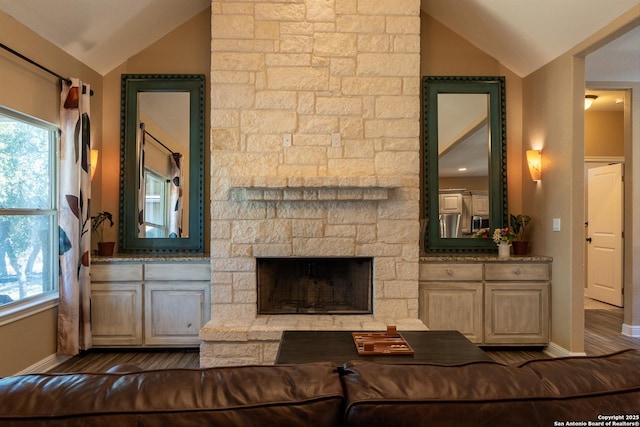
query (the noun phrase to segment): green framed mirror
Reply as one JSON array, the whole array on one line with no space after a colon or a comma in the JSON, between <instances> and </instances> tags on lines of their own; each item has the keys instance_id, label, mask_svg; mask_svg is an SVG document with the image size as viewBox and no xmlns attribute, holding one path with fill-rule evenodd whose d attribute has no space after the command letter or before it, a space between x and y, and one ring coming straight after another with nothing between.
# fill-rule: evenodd
<instances>
[{"instance_id":1,"label":"green framed mirror","mask_svg":"<svg viewBox=\"0 0 640 427\"><path fill-rule=\"evenodd\" d=\"M506 137L505 87L504 77L484 76L475 77L463 76L424 76L423 81L423 108L424 168L423 172L424 232L424 253L470 252L497 252L497 247L491 237L493 230L507 226Z\"/></svg>"},{"instance_id":2,"label":"green framed mirror","mask_svg":"<svg viewBox=\"0 0 640 427\"><path fill-rule=\"evenodd\" d=\"M204 103L205 75L154 75L122 74L121 79L121 134L119 252L126 253L171 254L176 253L203 253L204 157Z\"/></svg>"}]
</instances>

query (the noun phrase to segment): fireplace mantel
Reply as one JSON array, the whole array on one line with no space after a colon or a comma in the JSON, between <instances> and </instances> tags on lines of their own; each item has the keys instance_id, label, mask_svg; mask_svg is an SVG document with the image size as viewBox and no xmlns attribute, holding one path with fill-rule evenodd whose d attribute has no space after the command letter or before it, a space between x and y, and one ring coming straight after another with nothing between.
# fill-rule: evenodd
<instances>
[{"instance_id":1,"label":"fireplace mantel","mask_svg":"<svg viewBox=\"0 0 640 427\"><path fill-rule=\"evenodd\" d=\"M311 176L307 177L230 177L229 181L234 200L292 201L327 200L387 200L391 189L403 187L403 176L351 176L347 177L327 176Z\"/></svg>"}]
</instances>

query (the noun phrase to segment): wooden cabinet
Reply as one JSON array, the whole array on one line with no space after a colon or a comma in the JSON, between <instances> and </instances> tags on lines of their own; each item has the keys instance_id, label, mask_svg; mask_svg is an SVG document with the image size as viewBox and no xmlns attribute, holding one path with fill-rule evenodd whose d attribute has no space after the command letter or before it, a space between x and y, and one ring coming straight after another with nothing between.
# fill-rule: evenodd
<instances>
[{"instance_id":1,"label":"wooden cabinet","mask_svg":"<svg viewBox=\"0 0 640 427\"><path fill-rule=\"evenodd\" d=\"M116 345L137 346L142 345L142 299L141 288L140 284L116 283L97 283L92 285L91 306L92 332L92 341L95 346L107 346Z\"/></svg>"},{"instance_id":2,"label":"wooden cabinet","mask_svg":"<svg viewBox=\"0 0 640 427\"><path fill-rule=\"evenodd\" d=\"M463 200L461 193L441 193L439 197L439 210L440 214L454 213L455 214L462 214Z\"/></svg>"},{"instance_id":3,"label":"wooden cabinet","mask_svg":"<svg viewBox=\"0 0 640 427\"><path fill-rule=\"evenodd\" d=\"M490 211L489 198L487 192L472 192L471 199L472 209L472 215L477 216L489 217Z\"/></svg>"},{"instance_id":4,"label":"wooden cabinet","mask_svg":"<svg viewBox=\"0 0 640 427\"><path fill-rule=\"evenodd\" d=\"M481 343L483 339L483 310L482 283L446 282L424 283L420 297L420 317L430 329L439 330L457 330L463 334L471 341L475 343Z\"/></svg>"},{"instance_id":5,"label":"wooden cabinet","mask_svg":"<svg viewBox=\"0 0 640 427\"><path fill-rule=\"evenodd\" d=\"M196 346L200 344L199 333L200 329L210 318L210 268L208 261L204 263L119 263L95 264L91 265L92 293L91 299L92 333L94 346L130 347L145 346L162 346L169 347Z\"/></svg>"},{"instance_id":6,"label":"wooden cabinet","mask_svg":"<svg viewBox=\"0 0 640 427\"><path fill-rule=\"evenodd\" d=\"M494 345L517 344L529 345L534 344L547 344L549 340L549 285L545 283L524 283L513 282L509 283L485 283L484 295L485 313L484 323L485 327L484 343Z\"/></svg>"},{"instance_id":7,"label":"wooden cabinet","mask_svg":"<svg viewBox=\"0 0 640 427\"><path fill-rule=\"evenodd\" d=\"M458 330L473 342L482 345L547 345L549 341L550 311L550 261L512 262L496 262L496 257L491 257L491 261L461 262L422 262L420 269L420 289L419 316L429 329L442 330Z\"/></svg>"},{"instance_id":8,"label":"wooden cabinet","mask_svg":"<svg viewBox=\"0 0 640 427\"><path fill-rule=\"evenodd\" d=\"M549 342L550 309L549 305L550 295L550 265L546 263L494 263L485 265L485 283L484 288L485 312L485 334L484 343L493 345L514 344L536 344Z\"/></svg>"}]
</instances>

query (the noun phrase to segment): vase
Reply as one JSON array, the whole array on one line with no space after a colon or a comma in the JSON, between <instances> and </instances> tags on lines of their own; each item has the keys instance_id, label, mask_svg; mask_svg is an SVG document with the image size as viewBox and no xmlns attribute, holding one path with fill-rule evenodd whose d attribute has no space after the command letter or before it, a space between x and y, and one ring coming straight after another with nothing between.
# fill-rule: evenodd
<instances>
[{"instance_id":1,"label":"vase","mask_svg":"<svg viewBox=\"0 0 640 427\"><path fill-rule=\"evenodd\" d=\"M511 245L507 242L501 242L498 246L498 257L503 259L505 258L509 258L510 256L510 251Z\"/></svg>"},{"instance_id":2,"label":"vase","mask_svg":"<svg viewBox=\"0 0 640 427\"><path fill-rule=\"evenodd\" d=\"M112 256L114 251L115 242L98 242L98 254L101 256Z\"/></svg>"},{"instance_id":3,"label":"vase","mask_svg":"<svg viewBox=\"0 0 640 427\"><path fill-rule=\"evenodd\" d=\"M513 243L512 241L513 249L513 254L516 255L523 256L527 254L528 246L528 242L526 241L514 241Z\"/></svg>"}]
</instances>

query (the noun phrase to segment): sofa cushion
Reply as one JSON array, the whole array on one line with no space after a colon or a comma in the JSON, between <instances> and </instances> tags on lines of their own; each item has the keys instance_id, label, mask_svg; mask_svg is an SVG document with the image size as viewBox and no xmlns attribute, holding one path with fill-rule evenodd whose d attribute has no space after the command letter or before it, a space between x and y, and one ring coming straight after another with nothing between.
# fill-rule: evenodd
<instances>
[{"instance_id":1,"label":"sofa cushion","mask_svg":"<svg viewBox=\"0 0 640 427\"><path fill-rule=\"evenodd\" d=\"M262 425L266 419L270 425L299 425L334 426L340 423L343 407L343 395L337 369L333 363L312 363L301 365L228 367L200 369L171 369L124 373L82 374L36 374L8 377L0 380L0 425L5 426L136 426L195 426L202 425L237 426Z\"/></svg>"},{"instance_id":2,"label":"sofa cushion","mask_svg":"<svg viewBox=\"0 0 640 427\"><path fill-rule=\"evenodd\" d=\"M577 357L535 361L512 366L488 362L478 362L454 366L428 364L416 365L383 365L357 361L347 363L342 378L346 396L345 424L349 426L361 425L374 426L433 426L444 425L467 426L487 426L506 425L529 426L554 425L554 421L598 421L598 416L609 414L637 414L640 400L640 352L631 350L606 356L593 358Z\"/></svg>"},{"instance_id":3,"label":"sofa cushion","mask_svg":"<svg viewBox=\"0 0 640 427\"><path fill-rule=\"evenodd\" d=\"M640 350L626 350L608 355L589 357L572 357L531 361L520 364L520 368L532 371L538 376L552 398L540 400L537 405L537 411L548 416L540 418L549 423L556 419L575 419L577 414L581 415L580 419L594 422L605 421L602 416L612 416L635 415L630 418L631 424L640 422L637 417L640 413Z\"/></svg>"}]
</instances>

